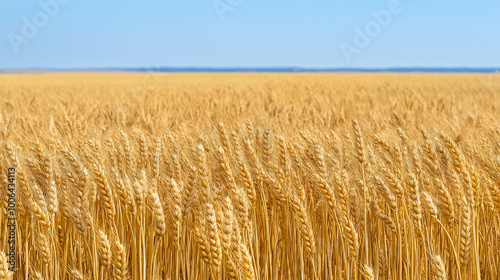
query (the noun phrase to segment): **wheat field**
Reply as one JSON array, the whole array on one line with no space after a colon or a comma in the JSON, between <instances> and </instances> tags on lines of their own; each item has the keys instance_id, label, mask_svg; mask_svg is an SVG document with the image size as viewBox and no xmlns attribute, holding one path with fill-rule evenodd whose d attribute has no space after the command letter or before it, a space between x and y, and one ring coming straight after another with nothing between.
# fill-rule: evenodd
<instances>
[{"instance_id":1,"label":"wheat field","mask_svg":"<svg viewBox=\"0 0 500 280\"><path fill-rule=\"evenodd\" d=\"M0 279L267 279L500 279L500 76L496 74L400 74L322 73L310 74L248 73L244 74L100 73L48 74L0 74L0 204Z\"/></svg>"}]
</instances>

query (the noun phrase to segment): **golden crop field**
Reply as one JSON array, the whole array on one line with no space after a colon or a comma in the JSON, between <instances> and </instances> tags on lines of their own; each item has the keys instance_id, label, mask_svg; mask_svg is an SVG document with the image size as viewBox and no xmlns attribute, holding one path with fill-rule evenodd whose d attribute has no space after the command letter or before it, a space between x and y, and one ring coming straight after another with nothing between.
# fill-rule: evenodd
<instances>
[{"instance_id":1,"label":"golden crop field","mask_svg":"<svg viewBox=\"0 0 500 280\"><path fill-rule=\"evenodd\" d=\"M0 74L0 204L0 279L180 279L185 280L208 279L500 279L500 74L378 74L344 73L286 74L272 73L219 74L129 73L97 74L93 73L55 74Z\"/></svg>"}]
</instances>

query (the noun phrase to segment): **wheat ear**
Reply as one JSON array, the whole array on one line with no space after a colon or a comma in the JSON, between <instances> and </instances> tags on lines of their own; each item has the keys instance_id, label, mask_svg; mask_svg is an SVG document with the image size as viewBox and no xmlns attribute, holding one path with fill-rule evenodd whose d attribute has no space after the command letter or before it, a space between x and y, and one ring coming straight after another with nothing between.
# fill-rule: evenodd
<instances>
[{"instance_id":1,"label":"wheat ear","mask_svg":"<svg viewBox=\"0 0 500 280\"><path fill-rule=\"evenodd\" d=\"M226 274L229 279L238 279L238 270L236 265L232 257L232 253L231 248L232 244L231 240L231 236L233 233L233 225L234 221L233 212L233 208L231 200L227 196L224 200L224 211L223 220L221 232L221 243L224 255L225 269Z\"/></svg>"},{"instance_id":2,"label":"wheat ear","mask_svg":"<svg viewBox=\"0 0 500 280\"><path fill-rule=\"evenodd\" d=\"M11 280L13 276L13 272L9 270L8 262L8 258L4 252L0 250L0 280Z\"/></svg>"},{"instance_id":3,"label":"wheat ear","mask_svg":"<svg viewBox=\"0 0 500 280\"><path fill-rule=\"evenodd\" d=\"M214 207L211 203L205 203L205 208L204 206L207 222L207 232L208 240L210 244L210 248L213 265L214 271L218 274L220 271L220 265L222 256L221 251L221 245L218 226L216 215Z\"/></svg>"},{"instance_id":4,"label":"wheat ear","mask_svg":"<svg viewBox=\"0 0 500 280\"><path fill-rule=\"evenodd\" d=\"M102 265L108 268L110 267L111 263L111 259L112 255L111 246L107 236L103 231L99 229L97 232L96 238L97 238L98 253L99 261L100 259Z\"/></svg>"},{"instance_id":5,"label":"wheat ear","mask_svg":"<svg viewBox=\"0 0 500 280\"><path fill-rule=\"evenodd\" d=\"M113 272L113 276L115 280L124 280L128 279L128 262L127 253L125 248L121 242L115 236L116 240L113 242L112 247L112 255L114 256L112 262Z\"/></svg>"}]
</instances>

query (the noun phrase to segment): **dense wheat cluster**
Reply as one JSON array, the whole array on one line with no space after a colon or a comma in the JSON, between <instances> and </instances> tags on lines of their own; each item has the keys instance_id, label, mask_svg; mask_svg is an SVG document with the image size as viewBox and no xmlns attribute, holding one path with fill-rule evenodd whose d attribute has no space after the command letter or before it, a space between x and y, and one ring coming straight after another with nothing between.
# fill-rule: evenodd
<instances>
[{"instance_id":1,"label":"dense wheat cluster","mask_svg":"<svg viewBox=\"0 0 500 280\"><path fill-rule=\"evenodd\" d=\"M500 275L500 82L499 75L345 74L42 74L40 75L0 75L0 136L1 140L0 177L0 279L276 279L498 279ZM9 168L15 168L16 229L15 272L9 271L9 177Z\"/></svg>"}]
</instances>

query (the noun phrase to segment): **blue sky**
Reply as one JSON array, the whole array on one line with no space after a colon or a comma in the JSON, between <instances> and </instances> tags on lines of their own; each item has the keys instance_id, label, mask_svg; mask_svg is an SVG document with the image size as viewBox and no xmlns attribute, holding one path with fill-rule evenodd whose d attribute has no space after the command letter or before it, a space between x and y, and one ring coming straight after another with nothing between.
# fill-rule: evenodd
<instances>
[{"instance_id":1,"label":"blue sky","mask_svg":"<svg viewBox=\"0 0 500 280\"><path fill-rule=\"evenodd\" d=\"M416 0L339 1L325 0L308 1L300 0L227 0L215 1L218 7L229 9L218 13L212 0L154 0L132 1L61 0L19 1L0 1L0 69L42 68L129 67L156 67L161 66L184 67L274 67L283 66L318 67L500 67L500 1ZM377 20L373 13L381 15Z\"/></svg>"}]
</instances>

